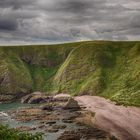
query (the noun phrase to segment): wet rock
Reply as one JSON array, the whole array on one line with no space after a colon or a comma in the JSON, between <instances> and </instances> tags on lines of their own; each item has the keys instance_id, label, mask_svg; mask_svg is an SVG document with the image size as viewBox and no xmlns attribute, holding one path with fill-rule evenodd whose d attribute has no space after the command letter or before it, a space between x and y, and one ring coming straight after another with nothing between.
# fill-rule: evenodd
<instances>
[{"instance_id":1,"label":"wet rock","mask_svg":"<svg viewBox=\"0 0 140 140\"><path fill-rule=\"evenodd\" d=\"M34 92L34 93L27 95L21 98L21 103L28 103L31 98L35 96L41 96L43 94L40 92Z\"/></svg>"},{"instance_id":2,"label":"wet rock","mask_svg":"<svg viewBox=\"0 0 140 140\"><path fill-rule=\"evenodd\" d=\"M62 119L62 122L67 123L73 123L75 121L67 119Z\"/></svg>"},{"instance_id":3,"label":"wet rock","mask_svg":"<svg viewBox=\"0 0 140 140\"><path fill-rule=\"evenodd\" d=\"M27 95L21 98L21 103L28 103L29 99L33 96L31 95Z\"/></svg>"},{"instance_id":4,"label":"wet rock","mask_svg":"<svg viewBox=\"0 0 140 140\"><path fill-rule=\"evenodd\" d=\"M46 131L45 129L46 132L51 133L55 133L59 131L59 130L52 127L48 127Z\"/></svg>"},{"instance_id":5,"label":"wet rock","mask_svg":"<svg viewBox=\"0 0 140 140\"><path fill-rule=\"evenodd\" d=\"M71 97L65 105L64 105L63 109L68 110L80 110L80 107L77 101L76 101L72 98Z\"/></svg>"},{"instance_id":6,"label":"wet rock","mask_svg":"<svg viewBox=\"0 0 140 140\"><path fill-rule=\"evenodd\" d=\"M41 109L35 108L22 108L24 109L20 109L15 111L9 112L10 115L12 119L14 119L21 122L27 122L32 121L41 120L45 118L46 119L45 117L48 117L47 112L42 111Z\"/></svg>"},{"instance_id":7,"label":"wet rock","mask_svg":"<svg viewBox=\"0 0 140 140\"><path fill-rule=\"evenodd\" d=\"M36 130L37 128L38 127L33 127L32 130Z\"/></svg>"},{"instance_id":8,"label":"wet rock","mask_svg":"<svg viewBox=\"0 0 140 140\"><path fill-rule=\"evenodd\" d=\"M72 120L80 116L82 114L79 112L73 112L68 114L70 115L66 117L68 118L66 119Z\"/></svg>"},{"instance_id":9,"label":"wet rock","mask_svg":"<svg viewBox=\"0 0 140 140\"><path fill-rule=\"evenodd\" d=\"M61 129L64 129L68 126L64 125L52 125L46 128L48 129L44 130L49 133L53 133L57 132Z\"/></svg>"},{"instance_id":10,"label":"wet rock","mask_svg":"<svg viewBox=\"0 0 140 140\"><path fill-rule=\"evenodd\" d=\"M4 112L0 112L0 117L8 117L8 114Z\"/></svg>"},{"instance_id":11,"label":"wet rock","mask_svg":"<svg viewBox=\"0 0 140 140\"><path fill-rule=\"evenodd\" d=\"M53 125L52 127L55 129L64 129L68 126L64 125Z\"/></svg>"},{"instance_id":12,"label":"wet rock","mask_svg":"<svg viewBox=\"0 0 140 140\"><path fill-rule=\"evenodd\" d=\"M36 127L31 127L25 126L21 126L14 129L24 132L22 131L29 131L36 130Z\"/></svg>"},{"instance_id":13,"label":"wet rock","mask_svg":"<svg viewBox=\"0 0 140 140\"><path fill-rule=\"evenodd\" d=\"M85 125L84 124L80 122L76 122L76 126L77 125L81 127Z\"/></svg>"},{"instance_id":14,"label":"wet rock","mask_svg":"<svg viewBox=\"0 0 140 140\"><path fill-rule=\"evenodd\" d=\"M64 116L62 119L62 121L64 121L67 120L65 121L69 120L73 120L75 119L71 116Z\"/></svg>"},{"instance_id":15,"label":"wet rock","mask_svg":"<svg viewBox=\"0 0 140 140\"><path fill-rule=\"evenodd\" d=\"M45 124L45 121L41 121L40 124Z\"/></svg>"},{"instance_id":16,"label":"wet rock","mask_svg":"<svg viewBox=\"0 0 140 140\"><path fill-rule=\"evenodd\" d=\"M32 97L29 101L28 103L31 104L37 104L46 102L46 101L45 97L35 96L36 97Z\"/></svg>"},{"instance_id":17,"label":"wet rock","mask_svg":"<svg viewBox=\"0 0 140 140\"><path fill-rule=\"evenodd\" d=\"M39 125L38 128L41 129L45 127L45 125Z\"/></svg>"},{"instance_id":18,"label":"wet rock","mask_svg":"<svg viewBox=\"0 0 140 140\"><path fill-rule=\"evenodd\" d=\"M41 117L40 120L44 121L45 123L51 121L55 121L55 122L59 120L60 118L59 117L61 116L58 116L53 113L50 115L44 115L42 119Z\"/></svg>"},{"instance_id":19,"label":"wet rock","mask_svg":"<svg viewBox=\"0 0 140 140\"><path fill-rule=\"evenodd\" d=\"M14 96L12 95L0 95L0 104L3 103L9 103L13 101L14 100Z\"/></svg>"},{"instance_id":20,"label":"wet rock","mask_svg":"<svg viewBox=\"0 0 140 140\"><path fill-rule=\"evenodd\" d=\"M67 134L66 132L60 136L57 140L81 140L80 136L73 134Z\"/></svg>"},{"instance_id":21,"label":"wet rock","mask_svg":"<svg viewBox=\"0 0 140 140\"><path fill-rule=\"evenodd\" d=\"M46 104L44 105L43 105L40 107L42 110L53 111L54 107L53 104Z\"/></svg>"},{"instance_id":22,"label":"wet rock","mask_svg":"<svg viewBox=\"0 0 140 140\"><path fill-rule=\"evenodd\" d=\"M29 95L24 96L21 100L21 103L25 103L34 104L44 103L49 101L50 99L50 97L49 97L44 94L40 92L35 92Z\"/></svg>"},{"instance_id":23,"label":"wet rock","mask_svg":"<svg viewBox=\"0 0 140 140\"><path fill-rule=\"evenodd\" d=\"M66 94L59 94L57 95L56 95L53 97L54 101L59 102L66 102L72 97L70 95Z\"/></svg>"}]
</instances>

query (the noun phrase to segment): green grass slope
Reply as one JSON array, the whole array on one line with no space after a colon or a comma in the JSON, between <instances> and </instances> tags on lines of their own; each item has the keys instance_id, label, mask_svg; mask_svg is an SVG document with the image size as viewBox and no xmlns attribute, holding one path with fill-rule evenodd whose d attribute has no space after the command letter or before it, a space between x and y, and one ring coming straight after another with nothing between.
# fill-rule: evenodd
<instances>
[{"instance_id":1,"label":"green grass slope","mask_svg":"<svg viewBox=\"0 0 140 140\"><path fill-rule=\"evenodd\" d=\"M0 47L0 101L4 102L5 101L9 101L14 100L17 98L19 98L24 95L30 93L34 91L50 91L52 86L52 81L54 76L56 72L59 68L62 63L64 62L69 53L73 48L73 46L79 45L79 42L74 45L71 42L71 44L47 46L22 46Z\"/></svg>"},{"instance_id":2,"label":"green grass slope","mask_svg":"<svg viewBox=\"0 0 140 140\"><path fill-rule=\"evenodd\" d=\"M40 46L28 46L6 47L0 47L0 90L1 98L6 97L3 99L7 100L12 96L13 98L21 96L37 90L41 91L45 91L47 93L69 93L73 95L83 95L85 94L102 96L110 99L115 101L119 104L140 106L140 42L122 42L100 41L96 41L92 42L84 42L64 44L60 45Z\"/></svg>"},{"instance_id":3,"label":"green grass slope","mask_svg":"<svg viewBox=\"0 0 140 140\"><path fill-rule=\"evenodd\" d=\"M74 95L82 95L86 94L103 96L119 103L119 104L140 106L140 42L89 42L85 44L82 44L78 47L72 50L66 60L62 65L55 76L54 81L56 90L59 92L66 92L70 93Z\"/></svg>"}]
</instances>

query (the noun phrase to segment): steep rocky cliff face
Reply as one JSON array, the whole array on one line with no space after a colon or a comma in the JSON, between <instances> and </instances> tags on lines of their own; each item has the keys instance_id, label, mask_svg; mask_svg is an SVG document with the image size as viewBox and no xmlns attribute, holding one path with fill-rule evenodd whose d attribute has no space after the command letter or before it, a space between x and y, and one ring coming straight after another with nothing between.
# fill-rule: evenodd
<instances>
[{"instance_id":1,"label":"steep rocky cliff face","mask_svg":"<svg viewBox=\"0 0 140 140\"><path fill-rule=\"evenodd\" d=\"M0 101L9 101L14 100L17 98L19 98L24 95L32 92L37 90L42 91L50 91L51 88L52 90L52 84L53 78L56 72L59 68L60 66L65 60L69 53L73 48L73 44L68 44L70 45L64 45L43 46L20 46L4 47L0 47L0 97Z\"/></svg>"},{"instance_id":2,"label":"steep rocky cliff face","mask_svg":"<svg viewBox=\"0 0 140 140\"><path fill-rule=\"evenodd\" d=\"M116 42L97 41L93 42L86 42L47 46L24 46L0 47L0 101L8 101L17 98L34 91L43 91L49 94L62 92L69 93L73 95L81 95L86 94L103 96L119 103L119 104L132 105L140 106L140 42Z\"/></svg>"}]
</instances>

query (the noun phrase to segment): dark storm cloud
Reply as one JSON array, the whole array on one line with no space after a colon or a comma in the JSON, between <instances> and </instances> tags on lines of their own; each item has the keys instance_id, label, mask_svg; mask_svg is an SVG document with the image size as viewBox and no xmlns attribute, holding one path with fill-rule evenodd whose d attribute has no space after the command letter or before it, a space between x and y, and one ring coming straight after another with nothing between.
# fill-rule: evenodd
<instances>
[{"instance_id":1,"label":"dark storm cloud","mask_svg":"<svg viewBox=\"0 0 140 140\"><path fill-rule=\"evenodd\" d=\"M9 18L10 19L0 18L0 30L14 31L17 29L18 25L17 21Z\"/></svg>"},{"instance_id":2,"label":"dark storm cloud","mask_svg":"<svg viewBox=\"0 0 140 140\"><path fill-rule=\"evenodd\" d=\"M11 43L41 43L39 42L45 43L50 42L48 43L59 42L72 41L101 39L116 40L140 40L140 0L111 0L113 1L107 0L0 0L0 43L7 43L7 39Z\"/></svg>"},{"instance_id":3,"label":"dark storm cloud","mask_svg":"<svg viewBox=\"0 0 140 140\"><path fill-rule=\"evenodd\" d=\"M90 9L88 8L95 8L93 7L92 7L91 2L92 1L87 0L86 2L82 0L76 0L78 1L74 0L68 0L70 1L66 0L61 0L57 1L55 5L54 5L52 10L54 11L55 9L58 13L58 11L60 12L64 12L68 13L66 12L76 13L76 14L78 13L83 14L81 13L86 12L86 10ZM47 8L49 7L46 7L48 10L51 10L51 8L49 9Z\"/></svg>"},{"instance_id":4,"label":"dark storm cloud","mask_svg":"<svg viewBox=\"0 0 140 140\"><path fill-rule=\"evenodd\" d=\"M15 9L21 8L21 7L30 5L34 4L36 0L0 0L0 7L5 8L11 7Z\"/></svg>"}]
</instances>

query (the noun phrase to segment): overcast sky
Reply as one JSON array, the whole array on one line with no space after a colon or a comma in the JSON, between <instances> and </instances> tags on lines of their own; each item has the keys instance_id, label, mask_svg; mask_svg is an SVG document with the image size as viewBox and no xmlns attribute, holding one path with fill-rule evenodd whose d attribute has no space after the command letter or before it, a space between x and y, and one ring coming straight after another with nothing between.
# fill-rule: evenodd
<instances>
[{"instance_id":1,"label":"overcast sky","mask_svg":"<svg viewBox=\"0 0 140 140\"><path fill-rule=\"evenodd\" d=\"M140 0L0 0L0 45L5 44L20 44L53 43L57 43L74 41L87 40L140 40Z\"/></svg>"}]
</instances>

